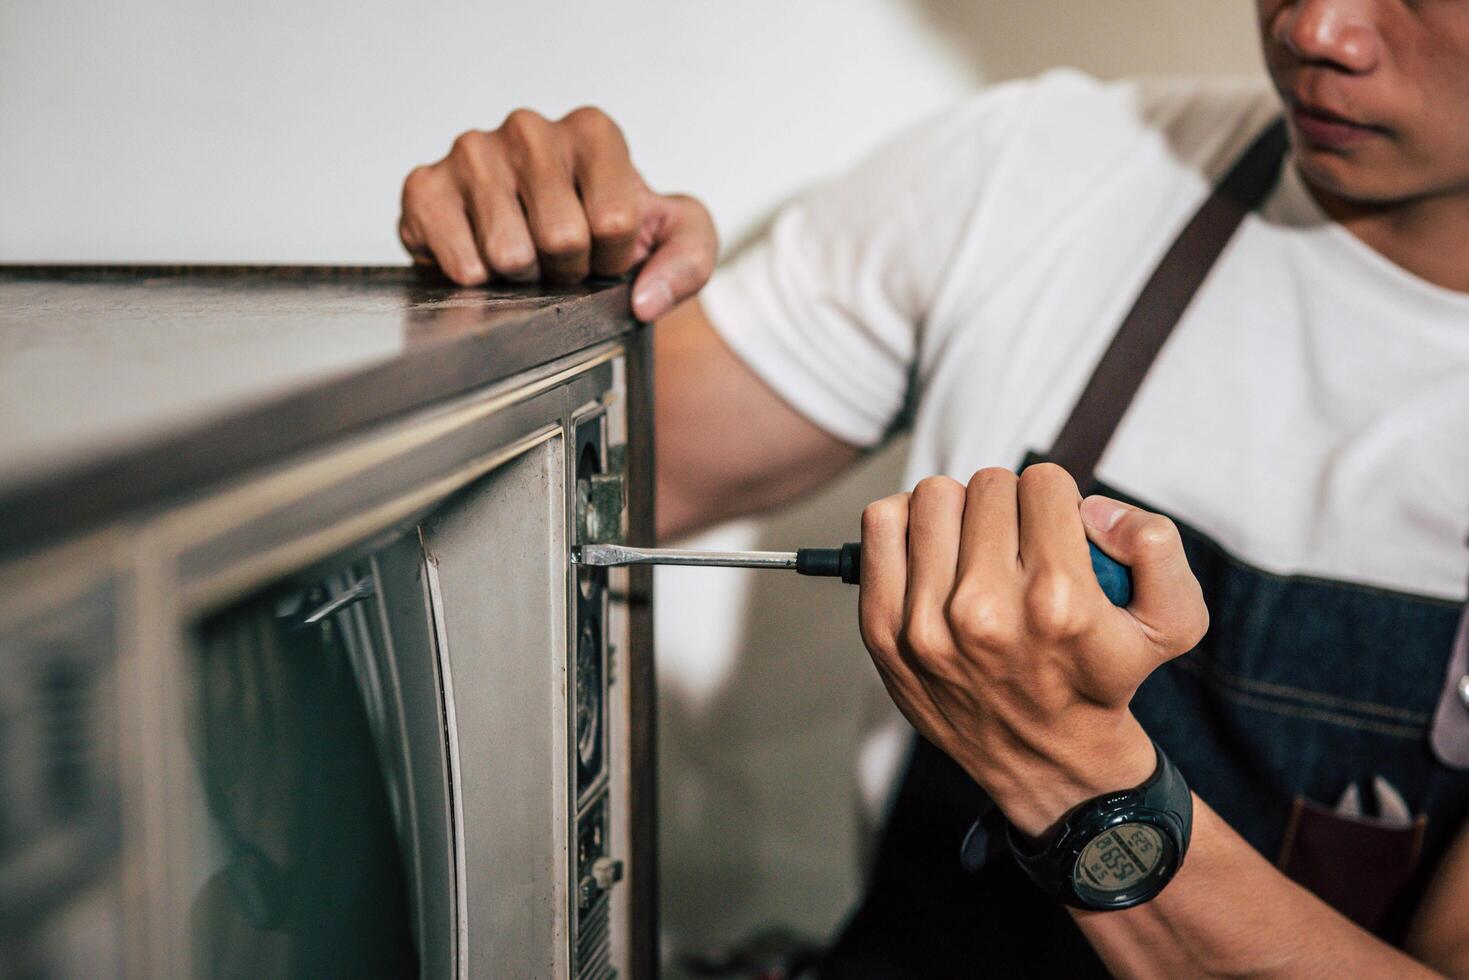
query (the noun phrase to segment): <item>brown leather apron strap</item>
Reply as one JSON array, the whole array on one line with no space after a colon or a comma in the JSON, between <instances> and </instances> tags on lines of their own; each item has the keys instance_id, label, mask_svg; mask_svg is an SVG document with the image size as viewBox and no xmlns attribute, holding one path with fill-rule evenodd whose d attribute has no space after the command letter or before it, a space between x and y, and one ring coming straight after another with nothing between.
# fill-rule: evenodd
<instances>
[{"instance_id":1,"label":"brown leather apron strap","mask_svg":"<svg viewBox=\"0 0 1469 980\"><path fill-rule=\"evenodd\" d=\"M1269 125L1232 167L1174 241L1121 324L1064 425L1047 458L1065 467L1083 488L1090 483L1099 460L1155 358L1246 214L1261 203L1275 183L1289 142L1283 119Z\"/></svg>"}]
</instances>

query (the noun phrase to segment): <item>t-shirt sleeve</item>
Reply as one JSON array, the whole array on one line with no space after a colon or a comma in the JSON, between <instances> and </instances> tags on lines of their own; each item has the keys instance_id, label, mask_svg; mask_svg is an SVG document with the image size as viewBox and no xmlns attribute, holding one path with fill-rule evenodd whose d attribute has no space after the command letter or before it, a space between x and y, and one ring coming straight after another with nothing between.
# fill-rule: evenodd
<instances>
[{"instance_id":1,"label":"t-shirt sleeve","mask_svg":"<svg viewBox=\"0 0 1469 980\"><path fill-rule=\"evenodd\" d=\"M751 370L800 413L837 438L862 448L879 444L903 408L924 319L961 245L971 214L1023 108L1030 82L999 85L895 137L845 174L810 191L780 212L766 236L720 269L700 296L705 310L718 333Z\"/></svg>"}]
</instances>

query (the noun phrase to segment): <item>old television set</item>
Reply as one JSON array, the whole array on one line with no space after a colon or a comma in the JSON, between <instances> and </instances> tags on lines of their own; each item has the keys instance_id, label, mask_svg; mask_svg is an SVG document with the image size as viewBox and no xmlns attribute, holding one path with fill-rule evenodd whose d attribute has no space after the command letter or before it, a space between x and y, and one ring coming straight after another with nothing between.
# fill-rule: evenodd
<instances>
[{"instance_id":1,"label":"old television set","mask_svg":"<svg viewBox=\"0 0 1469 980\"><path fill-rule=\"evenodd\" d=\"M215 470L186 482L155 472L148 493L97 504L97 461L15 482L0 515L0 638L0 975L255 977L647 976L655 972L649 579L635 570L575 568L566 559L573 544L647 534L651 515L646 342L618 285L558 295L451 291L401 270L317 271L10 270L0 282L11 309L89 311L103 340L117 304L151 303L156 318L207 316L216 324L262 308L305 329L343 303L399 321L402 349L255 399L230 399L203 422L147 436L102 459L123 474L168 463L169 452L216 453ZM305 438L258 424L286 419L320 430Z\"/></svg>"}]
</instances>

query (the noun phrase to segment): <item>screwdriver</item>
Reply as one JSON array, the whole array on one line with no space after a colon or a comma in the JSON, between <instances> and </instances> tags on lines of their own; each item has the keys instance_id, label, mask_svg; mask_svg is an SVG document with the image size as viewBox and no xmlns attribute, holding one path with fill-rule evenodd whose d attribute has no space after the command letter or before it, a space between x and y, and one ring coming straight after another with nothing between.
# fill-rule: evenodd
<instances>
[{"instance_id":1,"label":"screwdriver","mask_svg":"<svg viewBox=\"0 0 1469 980\"><path fill-rule=\"evenodd\" d=\"M840 578L843 583L856 584L860 581L860 543L848 543L836 548L804 548L791 552L755 551L710 551L658 548L639 548L616 544L588 544L574 547L571 552L571 564L598 567L645 565L702 566L790 569L802 575ZM1114 605L1125 607L1132 598L1132 578L1128 569L1088 542L1093 570L1104 593Z\"/></svg>"}]
</instances>

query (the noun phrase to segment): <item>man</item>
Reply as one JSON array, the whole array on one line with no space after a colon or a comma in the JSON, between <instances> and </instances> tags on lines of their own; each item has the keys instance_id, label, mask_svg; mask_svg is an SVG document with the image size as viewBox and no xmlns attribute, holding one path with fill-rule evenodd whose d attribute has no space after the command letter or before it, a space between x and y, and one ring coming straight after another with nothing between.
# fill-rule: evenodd
<instances>
[{"instance_id":1,"label":"man","mask_svg":"<svg viewBox=\"0 0 1469 980\"><path fill-rule=\"evenodd\" d=\"M1262 40L1275 91L1219 85L1101 85L1067 72L995 89L905 134L852 172L787 209L761 244L708 284L717 246L707 213L691 198L653 194L637 175L616 126L589 108L552 123L520 110L495 132L464 134L445 159L408 176L401 229L405 247L461 284L621 273L639 263L633 310L656 324L660 531L668 535L791 500L831 478L907 416L914 431L911 474L943 473L864 512L860 631L891 695L920 733L865 898L822 971L828 976L1087 975L1469 976L1469 731L1453 692L1469 642L1464 608L1469 520L1469 4L1447 0L1257 0ZM1135 596L1125 610L1109 605L1092 576L1086 541L1133 569ZM994 802L1004 820L981 819L959 862L960 839ZM1291 150L1271 133L1284 112ZM1029 454L1052 462L1011 472Z\"/></svg>"}]
</instances>

